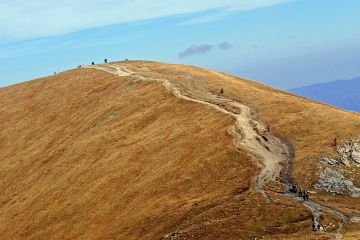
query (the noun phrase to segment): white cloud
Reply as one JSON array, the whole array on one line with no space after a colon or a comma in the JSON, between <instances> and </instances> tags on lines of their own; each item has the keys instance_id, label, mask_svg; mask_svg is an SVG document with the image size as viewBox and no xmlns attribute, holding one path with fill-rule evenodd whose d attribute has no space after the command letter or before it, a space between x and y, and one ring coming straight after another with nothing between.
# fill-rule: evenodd
<instances>
[{"instance_id":1,"label":"white cloud","mask_svg":"<svg viewBox=\"0 0 360 240\"><path fill-rule=\"evenodd\" d=\"M223 8L225 15L240 11L246 11L258 8L294 1L295 0L191 0L90 0L63 0L59 1L51 0L0 0L0 38L19 39L57 35L91 28L115 24L145 20L180 14L194 13L219 8ZM219 17L223 16L224 14L220 14Z\"/></svg>"}]
</instances>

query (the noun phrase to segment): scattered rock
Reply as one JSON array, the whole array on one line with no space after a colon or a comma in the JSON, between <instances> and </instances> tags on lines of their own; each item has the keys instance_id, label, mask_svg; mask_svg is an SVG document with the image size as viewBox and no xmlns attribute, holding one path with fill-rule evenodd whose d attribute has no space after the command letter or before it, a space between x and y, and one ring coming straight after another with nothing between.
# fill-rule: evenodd
<instances>
[{"instance_id":1,"label":"scattered rock","mask_svg":"<svg viewBox=\"0 0 360 240\"><path fill-rule=\"evenodd\" d=\"M330 165L338 165L339 163L339 161L334 159L326 158L327 157L323 158L321 160L319 160L323 163Z\"/></svg>"},{"instance_id":2,"label":"scattered rock","mask_svg":"<svg viewBox=\"0 0 360 240\"><path fill-rule=\"evenodd\" d=\"M360 150L356 150L358 151L353 151L351 154L351 158L355 163L360 164Z\"/></svg>"},{"instance_id":3,"label":"scattered rock","mask_svg":"<svg viewBox=\"0 0 360 240\"><path fill-rule=\"evenodd\" d=\"M320 177L319 182L313 186L317 189L322 189L328 192L333 193L342 194L347 193L351 195L353 197L359 197L360 195L360 188L354 186L353 182L349 180L343 175L337 171L326 167L324 171L320 173Z\"/></svg>"},{"instance_id":4,"label":"scattered rock","mask_svg":"<svg viewBox=\"0 0 360 240\"><path fill-rule=\"evenodd\" d=\"M360 217L355 216L357 217L351 217L350 222L353 223L360 224Z\"/></svg>"},{"instance_id":5,"label":"scattered rock","mask_svg":"<svg viewBox=\"0 0 360 240\"><path fill-rule=\"evenodd\" d=\"M168 239L172 240L177 239L179 235L185 232L184 230L178 229L177 230L171 233L167 234L163 237L162 236L162 240L166 240Z\"/></svg>"},{"instance_id":6,"label":"scattered rock","mask_svg":"<svg viewBox=\"0 0 360 240\"><path fill-rule=\"evenodd\" d=\"M320 161L325 164L333 166L333 165L337 165L341 164L345 166L350 166L354 165L356 166L360 166L360 138L355 140L350 140L346 141L341 147L340 145L335 147L338 156L337 159L332 158L328 157L323 157Z\"/></svg>"},{"instance_id":7,"label":"scattered rock","mask_svg":"<svg viewBox=\"0 0 360 240\"><path fill-rule=\"evenodd\" d=\"M360 164L360 139L356 139L358 140L349 140L345 142L343 146L340 146L336 147L337 152L339 156L339 160L345 165L348 166L352 164Z\"/></svg>"}]
</instances>

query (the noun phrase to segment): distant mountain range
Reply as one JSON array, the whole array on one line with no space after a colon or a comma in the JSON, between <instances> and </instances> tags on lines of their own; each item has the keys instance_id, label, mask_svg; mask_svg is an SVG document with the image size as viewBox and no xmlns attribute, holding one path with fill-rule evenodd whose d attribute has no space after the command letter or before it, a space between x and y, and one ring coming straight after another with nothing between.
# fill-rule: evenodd
<instances>
[{"instance_id":1,"label":"distant mountain range","mask_svg":"<svg viewBox=\"0 0 360 240\"><path fill-rule=\"evenodd\" d=\"M322 83L291 89L289 91L296 94L315 100L319 101L339 107L345 109L360 112L360 77L349 80L341 80L332 82Z\"/></svg>"}]
</instances>

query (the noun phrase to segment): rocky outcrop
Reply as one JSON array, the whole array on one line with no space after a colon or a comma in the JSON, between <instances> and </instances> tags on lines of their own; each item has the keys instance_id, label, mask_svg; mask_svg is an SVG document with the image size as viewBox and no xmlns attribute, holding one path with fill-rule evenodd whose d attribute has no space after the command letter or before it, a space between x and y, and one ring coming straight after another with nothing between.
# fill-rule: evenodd
<instances>
[{"instance_id":1,"label":"rocky outcrop","mask_svg":"<svg viewBox=\"0 0 360 240\"><path fill-rule=\"evenodd\" d=\"M328 167L321 167L321 171L319 175L319 179L318 183L314 185L315 188L320 190L321 189L331 193L344 194L348 194L354 197L360 197L360 188L356 187L353 182L344 176L343 173L347 173L346 176L350 173L353 177L353 171L348 169L360 168L360 138L356 140L350 140L346 141L343 145L335 146L336 152L337 157L324 157L319 161Z\"/></svg>"},{"instance_id":2,"label":"rocky outcrop","mask_svg":"<svg viewBox=\"0 0 360 240\"><path fill-rule=\"evenodd\" d=\"M345 142L343 146L340 146L336 147L336 150L339 156L339 162L347 166L351 165L352 164L360 164L360 139L356 139L358 140L349 140Z\"/></svg>"},{"instance_id":3,"label":"rocky outcrop","mask_svg":"<svg viewBox=\"0 0 360 240\"><path fill-rule=\"evenodd\" d=\"M356 139L358 140L349 140L344 143L343 146L336 146L336 151L338 156L334 160L333 158L325 157L321 159L321 162L330 165L337 165L341 164L347 166L355 165L360 166L360 139Z\"/></svg>"},{"instance_id":4,"label":"rocky outcrop","mask_svg":"<svg viewBox=\"0 0 360 240\"><path fill-rule=\"evenodd\" d=\"M320 178L318 183L314 185L316 189L320 189L324 190L328 192L340 194L349 194L353 197L359 197L360 195L360 188L354 186L353 182L349 180L343 175L339 172L335 170L329 168L325 168L320 174Z\"/></svg>"}]
</instances>

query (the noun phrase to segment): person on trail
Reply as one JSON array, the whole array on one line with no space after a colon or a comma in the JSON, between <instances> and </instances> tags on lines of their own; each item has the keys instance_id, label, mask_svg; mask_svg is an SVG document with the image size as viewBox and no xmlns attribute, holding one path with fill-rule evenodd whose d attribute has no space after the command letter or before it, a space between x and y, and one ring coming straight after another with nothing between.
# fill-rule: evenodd
<instances>
[{"instance_id":1,"label":"person on trail","mask_svg":"<svg viewBox=\"0 0 360 240\"><path fill-rule=\"evenodd\" d=\"M317 226L317 231L320 231L321 229L321 225L319 223Z\"/></svg>"},{"instance_id":2,"label":"person on trail","mask_svg":"<svg viewBox=\"0 0 360 240\"><path fill-rule=\"evenodd\" d=\"M337 138L335 136L334 143L335 148L337 145Z\"/></svg>"},{"instance_id":3,"label":"person on trail","mask_svg":"<svg viewBox=\"0 0 360 240\"><path fill-rule=\"evenodd\" d=\"M297 196L302 197L303 193L300 187L299 189L299 193L298 191L299 195Z\"/></svg>"},{"instance_id":4,"label":"person on trail","mask_svg":"<svg viewBox=\"0 0 360 240\"><path fill-rule=\"evenodd\" d=\"M296 185L293 185L292 188L292 193L295 193L296 194L298 190Z\"/></svg>"},{"instance_id":5,"label":"person on trail","mask_svg":"<svg viewBox=\"0 0 360 240\"><path fill-rule=\"evenodd\" d=\"M93 65L94 65L94 62L90 63Z\"/></svg>"},{"instance_id":6,"label":"person on trail","mask_svg":"<svg viewBox=\"0 0 360 240\"><path fill-rule=\"evenodd\" d=\"M308 194L309 193L305 190L304 189L303 196L304 201L308 201L309 199Z\"/></svg>"},{"instance_id":7,"label":"person on trail","mask_svg":"<svg viewBox=\"0 0 360 240\"><path fill-rule=\"evenodd\" d=\"M270 126L267 126L267 132L270 132Z\"/></svg>"},{"instance_id":8,"label":"person on trail","mask_svg":"<svg viewBox=\"0 0 360 240\"><path fill-rule=\"evenodd\" d=\"M223 95L224 93L224 91L222 87L220 90L220 95Z\"/></svg>"},{"instance_id":9,"label":"person on trail","mask_svg":"<svg viewBox=\"0 0 360 240\"><path fill-rule=\"evenodd\" d=\"M104 62L106 65L108 62L108 61L105 57Z\"/></svg>"}]
</instances>

